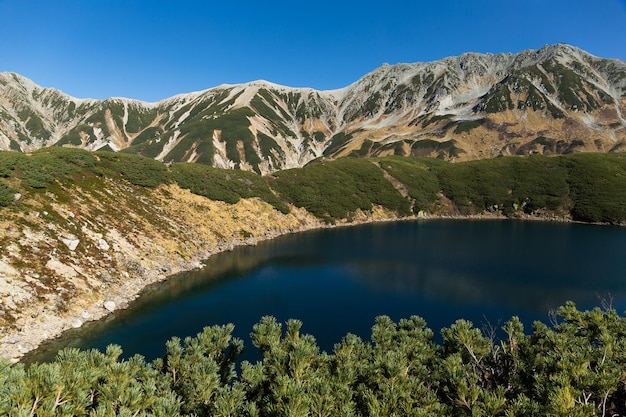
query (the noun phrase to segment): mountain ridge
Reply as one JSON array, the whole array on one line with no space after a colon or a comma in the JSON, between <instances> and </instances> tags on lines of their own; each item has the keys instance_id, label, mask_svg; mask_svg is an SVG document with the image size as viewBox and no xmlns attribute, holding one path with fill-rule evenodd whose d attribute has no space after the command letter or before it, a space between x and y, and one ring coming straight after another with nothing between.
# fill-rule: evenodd
<instances>
[{"instance_id":1,"label":"mountain ridge","mask_svg":"<svg viewBox=\"0 0 626 417\"><path fill-rule=\"evenodd\" d=\"M410 155L438 157L449 160L473 160L515 154L591 151L609 152L624 149L626 137L626 63L620 60L599 58L571 45L557 44L518 53L483 54L470 52L430 62L384 64L344 88L329 90L283 86L262 79L242 84L225 84L204 90L176 95L154 102L117 97L100 100L75 98L55 89L41 87L17 73L0 73L0 149L27 152L51 145L79 147L90 150L107 149L141 154L166 162L197 162L218 167L249 170L264 174L305 165L314 159L350 156Z\"/></svg>"}]
</instances>

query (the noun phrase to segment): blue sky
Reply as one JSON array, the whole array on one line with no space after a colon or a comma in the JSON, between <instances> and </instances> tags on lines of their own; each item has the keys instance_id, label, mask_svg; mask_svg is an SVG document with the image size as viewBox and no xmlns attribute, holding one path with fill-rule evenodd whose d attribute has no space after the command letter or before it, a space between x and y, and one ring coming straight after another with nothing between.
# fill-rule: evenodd
<instances>
[{"instance_id":1,"label":"blue sky","mask_svg":"<svg viewBox=\"0 0 626 417\"><path fill-rule=\"evenodd\" d=\"M55 0L0 0L0 70L20 73L42 86L54 87L78 98L103 98L118 96L155 101L181 93L206 89L225 83L234 84L260 79L295 87L310 87L323 90L345 87L383 63L424 62L468 52L517 52L563 41L599 56L626 60L626 0L529 0L517 2L495 0L389 1L307 1L263 1Z\"/></svg>"}]
</instances>

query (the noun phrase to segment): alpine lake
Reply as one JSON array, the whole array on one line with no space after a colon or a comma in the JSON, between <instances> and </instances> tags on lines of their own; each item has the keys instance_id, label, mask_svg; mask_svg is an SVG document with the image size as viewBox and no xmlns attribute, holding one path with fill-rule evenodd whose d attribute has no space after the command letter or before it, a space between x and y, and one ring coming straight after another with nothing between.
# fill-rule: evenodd
<instances>
[{"instance_id":1,"label":"alpine lake","mask_svg":"<svg viewBox=\"0 0 626 417\"><path fill-rule=\"evenodd\" d=\"M147 288L129 308L65 333L60 338L48 341L24 357L24 363L52 360L60 348L71 347L105 349L108 344L120 344L126 358L138 353L150 361L164 355L166 341L172 337L194 336L208 325L235 324L233 335L245 341L244 359L254 360L260 357L249 337L254 325L265 315L274 316L280 323L292 318L303 321L302 332L314 335L321 350L329 351L349 332L368 340L376 317L385 314L395 321L415 315L423 317L440 342L439 331L463 317L483 329L498 329L514 315L521 319L528 335L535 319L549 324L550 312L569 301L574 301L580 310L610 305L622 315L626 307L626 228L583 224L506 220L424 220L405 221L323 229L284 236L216 255L207 260L203 269L181 274Z\"/></svg>"}]
</instances>

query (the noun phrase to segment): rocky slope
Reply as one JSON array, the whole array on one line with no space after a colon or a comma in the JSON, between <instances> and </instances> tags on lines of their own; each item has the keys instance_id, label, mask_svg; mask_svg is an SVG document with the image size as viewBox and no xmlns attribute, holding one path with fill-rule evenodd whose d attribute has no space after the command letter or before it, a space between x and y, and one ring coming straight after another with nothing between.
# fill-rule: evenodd
<instances>
[{"instance_id":1,"label":"rocky slope","mask_svg":"<svg viewBox=\"0 0 626 417\"><path fill-rule=\"evenodd\" d=\"M242 171L217 170L197 164L176 164L170 168L146 158L110 153L95 153L59 148L47 148L28 155L0 151L0 357L15 359L34 348L42 341L126 306L146 286L176 273L199 267L211 255L241 245L248 245L280 235L324 226L324 222L304 209L279 201L260 176ZM356 212L351 215L351 223L397 217L398 213L374 206L367 214ZM180 187L179 182L195 189L196 194Z\"/></svg>"},{"instance_id":2,"label":"rocky slope","mask_svg":"<svg viewBox=\"0 0 626 417\"><path fill-rule=\"evenodd\" d=\"M99 318L113 310L125 306L146 285L163 279L170 274L199 267L202 260L213 254L240 244L249 244L278 235L318 226L320 222L302 210L295 209L289 214L282 214L260 199L249 199L233 204L210 200L193 194L174 185L162 186L157 189L146 189L121 182L97 180L72 189L60 189L22 196L24 211L0 210L0 357L17 358L39 344L42 340L59 335L65 329L81 326L83 322Z\"/></svg>"},{"instance_id":3,"label":"rocky slope","mask_svg":"<svg viewBox=\"0 0 626 417\"><path fill-rule=\"evenodd\" d=\"M39 87L31 81L13 73L0 73L0 149L28 151L51 145L75 146L90 150L109 149L138 153L163 161L197 162L219 167L244 169L264 173L301 166L319 157L334 158L348 155L371 156L391 154L433 156L453 160L481 159L511 154L564 153L579 151L623 151L626 138L626 62L599 58L571 46L560 44L514 54L466 54L429 63L384 65L344 89L329 91L285 87L262 81L238 85L225 85L199 92L183 94L153 104L116 97L102 101L76 99L53 89Z\"/></svg>"}]
</instances>

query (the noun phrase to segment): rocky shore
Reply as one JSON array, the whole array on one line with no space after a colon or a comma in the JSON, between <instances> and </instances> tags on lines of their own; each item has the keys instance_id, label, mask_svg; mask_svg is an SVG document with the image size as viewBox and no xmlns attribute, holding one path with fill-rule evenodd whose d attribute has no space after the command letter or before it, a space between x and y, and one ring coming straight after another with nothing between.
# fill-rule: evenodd
<instances>
[{"instance_id":1,"label":"rocky shore","mask_svg":"<svg viewBox=\"0 0 626 417\"><path fill-rule=\"evenodd\" d=\"M15 362L46 340L58 337L66 330L81 327L85 322L102 319L117 310L126 308L148 286L178 273L203 267L203 261L216 254L243 245L254 245L258 242L279 236L318 228L360 224L368 222L399 220L394 214L378 207L367 213L359 213L349 222L327 225L304 210L292 207L290 214L283 214L259 199L242 200L233 205L200 197L172 184L139 196L131 189L113 189L119 197L117 207L101 207L99 211L89 205L95 203L85 198L81 204L51 204L53 208L27 214L17 213L3 216L0 243L4 255L0 255L0 357ZM111 183L112 189L120 186Z\"/></svg>"}]
</instances>

